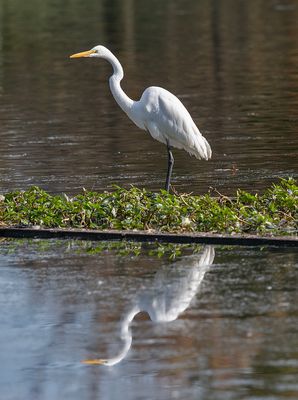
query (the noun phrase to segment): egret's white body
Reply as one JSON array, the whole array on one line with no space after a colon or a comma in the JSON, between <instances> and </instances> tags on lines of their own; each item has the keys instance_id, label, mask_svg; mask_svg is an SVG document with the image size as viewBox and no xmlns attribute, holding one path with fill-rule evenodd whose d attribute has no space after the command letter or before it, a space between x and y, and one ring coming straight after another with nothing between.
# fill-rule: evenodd
<instances>
[{"instance_id":1,"label":"egret's white body","mask_svg":"<svg viewBox=\"0 0 298 400\"><path fill-rule=\"evenodd\" d=\"M130 325L136 315L140 312L147 312L151 320L156 323L167 323L176 320L181 313L185 311L198 291L206 273L214 261L215 251L213 246L206 246L201 253L197 253L185 258L175 264L166 266L158 271L152 283L146 284L133 300L132 305L124 315L121 322L120 329L120 335L123 342L123 346L118 354L111 358L107 359L103 359L85 360L84 363L98 365L102 365L113 366L123 360L127 354L132 344L132 335Z\"/></svg>"},{"instance_id":2,"label":"egret's white body","mask_svg":"<svg viewBox=\"0 0 298 400\"><path fill-rule=\"evenodd\" d=\"M207 160L211 157L212 152L209 144L200 132L189 113L180 100L170 92L162 88L153 86L146 89L143 93L139 101L135 101L129 98L122 89L120 83L124 76L123 69L118 59L108 49L103 46L97 46L90 50L72 55L71 58L88 57L95 57L102 58L110 62L113 68L113 75L109 78L110 89L116 101L122 109L135 124L141 129L148 131L152 137L166 145L168 150L168 169L166 185L166 190L169 190L170 180L174 159L171 151L171 147L186 150L189 154L193 155L197 158Z\"/></svg>"},{"instance_id":3,"label":"egret's white body","mask_svg":"<svg viewBox=\"0 0 298 400\"><path fill-rule=\"evenodd\" d=\"M168 91L159 87L149 87L144 92L140 100L133 103L133 111L130 117L141 129L148 130L153 138L171 147L185 150L190 154L195 156L200 159L208 160L211 156L211 149L207 141L201 134L187 110L178 98Z\"/></svg>"}]
</instances>

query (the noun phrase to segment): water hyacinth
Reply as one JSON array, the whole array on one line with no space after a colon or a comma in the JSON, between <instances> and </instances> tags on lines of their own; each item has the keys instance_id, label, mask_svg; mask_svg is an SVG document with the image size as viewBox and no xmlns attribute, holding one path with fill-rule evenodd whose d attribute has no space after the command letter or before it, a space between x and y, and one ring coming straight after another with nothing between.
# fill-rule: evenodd
<instances>
[{"instance_id":1,"label":"water hyacinth","mask_svg":"<svg viewBox=\"0 0 298 400\"><path fill-rule=\"evenodd\" d=\"M127 189L116 187L114 191L100 193L83 190L81 194L71 197L65 195L52 195L37 187L33 187L26 191L11 192L1 196L0 203L0 226L18 226L29 227L33 226L71 228L106 229L135 230L152 230L177 233L187 232L246 233L278 235L284 234L293 235L297 234L298 208L298 187L294 178L280 179L279 184L274 184L262 194L253 194L240 190L231 198L217 193L214 197L212 192L201 196L186 194L171 194L162 190L156 193L134 187Z\"/></svg>"}]
</instances>

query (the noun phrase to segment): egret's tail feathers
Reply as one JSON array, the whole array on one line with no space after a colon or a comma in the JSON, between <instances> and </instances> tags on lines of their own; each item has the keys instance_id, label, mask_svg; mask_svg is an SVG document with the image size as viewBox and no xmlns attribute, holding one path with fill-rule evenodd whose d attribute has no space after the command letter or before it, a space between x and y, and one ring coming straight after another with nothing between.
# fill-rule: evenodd
<instances>
[{"instance_id":1,"label":"egret's tail feathers","mask_svg":"<svg viewBox=\"0 0 298 400\"><path fill-rule=\"evenodd\" d=\"M188 135L184 134L178 141L176 137L170 137L170 139L166 139L163 137L157 139L166 144L169 143L170 146L175 148L182 149L186 151L191 155L195 156L198 159L202 159L206 160L210 159L212 155L212 151L210 146L208 142L201 134L197 127L194 124L194 129L189 131Z\"/></svg>"},{"instance_id":2,"label":"egret's tail feathers","mask_svg":"<svg viewBox=\"0 0 298 400\"><path fill-rule=\"evenodd\" d=\"M207 160L211 158L212 156L212 151L210 146L207 140L203 137L202 138L204 139L205 145L205 155L206 155L205 159Z\"/></svg>"},{"instance_id":3,"label":"egret's tail feathers","mask_svg":"<svg viewBox=\"0 0 298 400\"><path fill-rule=\"evenodd\" d=\"M190 150L190 149L187 150L190 154L195 156L196 158L201 159L207 160L211 158L212 154L212 151L210 146L207 140L202 136L198 136L194 144L194 148Z\"/></svg>"}]
</instances>

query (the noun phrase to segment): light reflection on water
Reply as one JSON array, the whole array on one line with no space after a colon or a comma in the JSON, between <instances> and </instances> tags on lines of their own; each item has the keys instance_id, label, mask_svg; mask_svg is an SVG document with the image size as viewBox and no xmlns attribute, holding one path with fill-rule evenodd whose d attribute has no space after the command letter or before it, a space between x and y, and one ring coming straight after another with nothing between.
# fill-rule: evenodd
<instances>
[{"instance_id":1,"label":"light reflection on water","mask_svg":"<svg viewBox=\"0 0 298 400\"><path fill-rule=\"evenodd\" d=\"M6 399L51 399L55 398L74 399L144 399L190 398L234 399L245 398L261 399L268 397L277 399L297 397L298 343L297 253L296 249L203 247L197 254L186 248L176 262L151 255L149 244L142 247L140 256L122 255L115 250L96 252L96 243L61 241L24 241L2 241L0 252L0 369L0 383L2 396ZM136 305L144 312L136 314L129 326L132 337L131 347L120 363L110 367L83 365L81 360L91 357L115 357L125 344L125 332L121 332L121 322ZM165 317L175 301L180 304L182 291L189 294L182 307L163 323L149 310L163 303ZM192 274L191 285L187 279Z\"/></svg>"},{"instance_id":2,"label":"light reflection on water","mask_svg":"<svg viewBox=\"0 0 298 400\"><path fill-rule=\"evenodd\" d=\"M297 88L297 19L298 7L290 2L286 8L284 2L255 0L250 2L228 0L222 3L206 0L135 2L131 0L117 1L96 0L61 2L46 0L41 3L31 0L24 2L17 0L13 2L0 2L0 182L2 191L24 188L36 184L53 192L76 192L82 188L102 190L114 183L127 186L131 184L156 190L164 186L167 153L163 147L133 125L117 106L109 91L107 79L111 71L110 66L98 60L84 60L75 63L68 60L68 55L100 43L112 49L123 64L125 72L123 87L132 98L138 99L146 86L157 85L165 87L182 99L213 148L214 156L210 162L199 162L182 151L175 151L174 184L179 191L205 192L210 185L229 193L240 187L244 189L261 189L279 176L297 175Z\"/></svg>"}]
</instances>

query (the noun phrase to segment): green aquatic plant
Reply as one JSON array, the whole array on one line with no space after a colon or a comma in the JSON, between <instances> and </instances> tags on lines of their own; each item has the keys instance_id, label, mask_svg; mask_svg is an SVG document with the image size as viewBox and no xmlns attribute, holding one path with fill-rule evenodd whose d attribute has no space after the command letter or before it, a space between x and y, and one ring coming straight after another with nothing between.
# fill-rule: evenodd
<instances>
[{"instance_id":1,"label":"green aquatic plant","mask_svg":"<svg viewBox=\"0 0 298 400\"><path fill-rule=\"evenodd\" d=\"M46 227L99 229L136 230L148 230L177 233L186 232L242 233L273 234L271 235L284 234L293 235L297 234L298 208L298 188L295 178L282 179L261 194L257 193L253 194L239 189L232 199L217 192L214 198L211 193L201 196L186 194L171 194L163 190L156 193L134 187L127 189L116 187L113 192L105 192L101 193L85 191L71 198L66 195L52 195L37 187L33 187L26 191L11 192L0 196L0 226L19 226L28 227L37 226Z\"/></svg>"},{"instance_id":2,"label":"green aquatic plant","mask_svg":"<svg viewBox=\"0 0 298 400\"><path fill-rule=\"evenodd\" d=\"M113 256L136 258L140 256L150 257L150 259L163 259L173 261L187 255L201 252L204 246L197 244L166 243L152 242L139 242L124 240L105 240L99 241L71 240L63 241L55 239L50 240L36 239L20 239L0 238L1 245L0 248L0 255L21 255L28 250L28 245L34 257L42 256L47 253L66 253L82 255L102 255L106 253ZM221 248L225 248L223 245Z\"/></svg>"}]
</instances>

